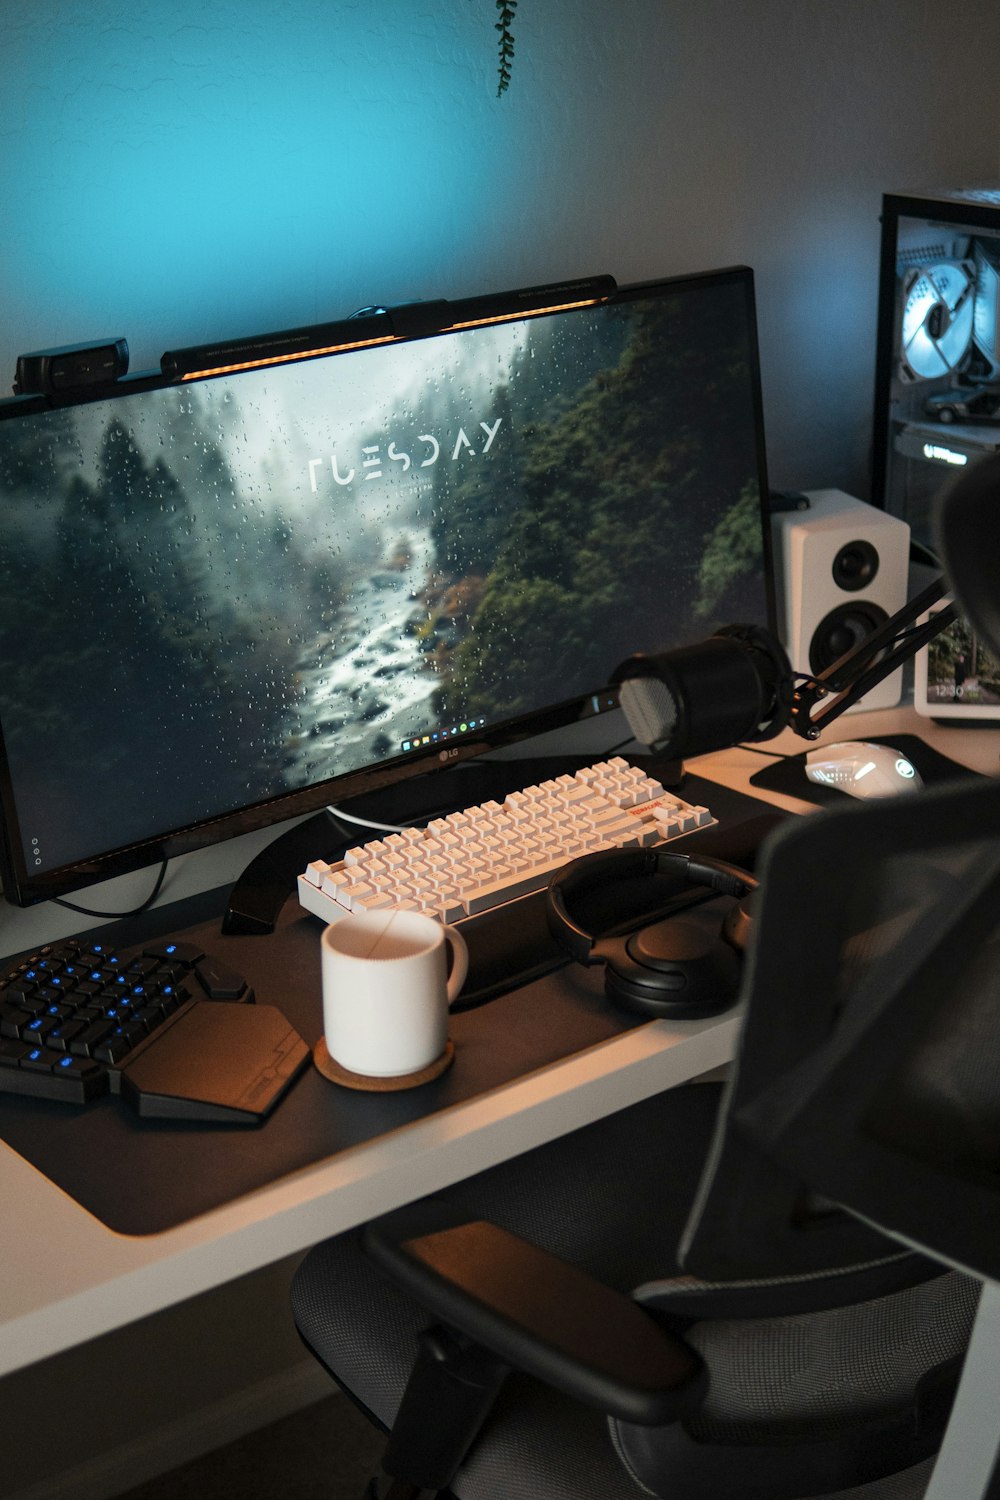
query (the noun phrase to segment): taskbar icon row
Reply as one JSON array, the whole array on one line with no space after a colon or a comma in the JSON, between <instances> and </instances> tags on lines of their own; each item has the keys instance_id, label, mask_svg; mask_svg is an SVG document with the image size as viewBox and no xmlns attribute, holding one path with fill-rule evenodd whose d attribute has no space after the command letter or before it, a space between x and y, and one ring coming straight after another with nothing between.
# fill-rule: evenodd
<instances>
[{"instance_id":1,"label":"taskbar icon row","mask_svg":"<svg viewBox=\"0 0 1000 1500\"><path fill-rule=\"evenodd\" d=\"M424 748L440 742L447 741L485 726L486 722L485 717L461 722L455 725L416 735L401 742L402 753Z\"/></svg>"}]
</instances>

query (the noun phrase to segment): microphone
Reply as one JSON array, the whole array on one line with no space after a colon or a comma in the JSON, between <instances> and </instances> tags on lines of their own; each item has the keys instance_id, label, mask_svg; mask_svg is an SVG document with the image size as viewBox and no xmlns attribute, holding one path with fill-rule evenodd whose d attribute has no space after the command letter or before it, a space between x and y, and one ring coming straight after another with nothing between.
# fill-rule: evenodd
<instances>
[{"instance_id":1,"label":"microphone","mask_svg":"<svg viewBox=\"0 0 1000 1500\"><path fill-rule=\"evenodd\" d=\"M698 644L667 651L630 656L615 669L610 682L619 686L619 702L635 740L676 758L702 754L741 743L770 739L790 723L795 678L786 653L774 634L756 625L731 625Z\"/></svg>"}]
</instances>

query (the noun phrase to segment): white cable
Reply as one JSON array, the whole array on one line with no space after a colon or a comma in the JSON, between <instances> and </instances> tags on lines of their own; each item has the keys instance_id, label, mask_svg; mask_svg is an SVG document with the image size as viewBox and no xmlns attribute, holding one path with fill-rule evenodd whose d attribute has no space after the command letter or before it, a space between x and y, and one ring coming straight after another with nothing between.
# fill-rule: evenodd
<instances>
[{"instance_id":1,"label":"white cable","mask_svg":"<svg viewBox=\"0 0 1000 1500\"><path fill-rule=\"evenodd\" d=\"M348 814L342 811L336 806L328 805L325 810L332 816L341 821L386 832L404 832L409 825L392 825L380 822L367 818L363 818Z\"/></svg>"}]
</instances>

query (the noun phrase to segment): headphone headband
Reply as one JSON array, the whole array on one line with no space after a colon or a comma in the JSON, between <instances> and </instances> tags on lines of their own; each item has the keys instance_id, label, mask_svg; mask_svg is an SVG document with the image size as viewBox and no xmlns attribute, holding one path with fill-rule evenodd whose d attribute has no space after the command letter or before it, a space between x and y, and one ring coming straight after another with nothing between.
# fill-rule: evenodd
<instances>
[{"instance_id":1,"label":"headphone headband","mask_svg":"<svg viewBox=\"0 0 1000 1500\"><path fill-rule=\"evenodd\" d=\"M567 901L579 893L617 879L675 873L685 884L702 885L715 892L740 898L758 887L756 878L733 864L707 856L696 857L656 848L627 848L582 856L570 863L552 877L548 888L547 915L550 929L574 959L585 964L589 962L597 937L585 931L569 912Z\"/></svg>"}]
</instances>

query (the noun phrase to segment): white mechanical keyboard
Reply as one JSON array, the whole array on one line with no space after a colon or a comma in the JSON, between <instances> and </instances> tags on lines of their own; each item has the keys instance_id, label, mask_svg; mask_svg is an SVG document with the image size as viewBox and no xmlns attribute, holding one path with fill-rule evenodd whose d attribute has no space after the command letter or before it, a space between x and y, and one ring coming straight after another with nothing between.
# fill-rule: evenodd
<instances>
[{"instance_id":1,"label":"white mechanical keyboard","mask_svg":"<svg viewBox=\"0 0 1000 1500\"><path fill-rule=\"evenodd\" d=\"M717 821L705 807L692 805L665 791L659 783L618 756L606 761L509 794L502 804L493 800L349 849L341 862L312 861L297 881L300 904L328 924L354 910L396 907L427 912L449 922L459 921L544 888L554 872L576 857L599 850L660 844Z\"/></svg>"}]
</instances>

